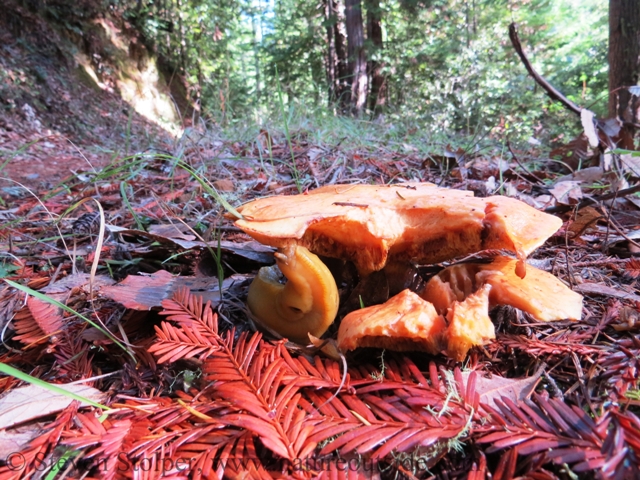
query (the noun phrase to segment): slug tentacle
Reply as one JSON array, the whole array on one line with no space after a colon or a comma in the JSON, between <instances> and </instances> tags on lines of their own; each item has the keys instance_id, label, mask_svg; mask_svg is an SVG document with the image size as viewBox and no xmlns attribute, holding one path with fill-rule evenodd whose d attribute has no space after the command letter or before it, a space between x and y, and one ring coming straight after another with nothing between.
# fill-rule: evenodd
<instances>
[{"instance_id":1,"label":"slug tentacle","mask_svg":"<svg viewBox=\"0 0 640 480\"><path fill-rule=\"evenodd\" d=\"M252 313L265 325L286 337L299 343L308 343L308 332L319 338L328 328L334 320L338 310L339 298L336 283L326 265L314 254L304 247L294 245L290 245L281 249L275 254L277 267L262 267L249 288L248 305ZM285 284L280 283L278 268L288 280Z\"/></svg>"}]
</instances>

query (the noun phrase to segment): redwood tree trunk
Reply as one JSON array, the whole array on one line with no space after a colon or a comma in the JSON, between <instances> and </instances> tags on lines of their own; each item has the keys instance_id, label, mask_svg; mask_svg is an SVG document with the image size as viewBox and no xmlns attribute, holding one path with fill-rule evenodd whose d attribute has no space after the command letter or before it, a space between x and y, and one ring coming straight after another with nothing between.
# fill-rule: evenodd
<instances>
[{"instance_id":1,"label":"redwood tree trunk","mask_svg":"<svg viewBox=\"0 0 640 480\"><path fill-rule=\"evenodd\" d=\"M384 87L385 79L382 73L382 62L374 58L381 56L383 48L380 1L378 0L367 0L367 28L368 38L371 43L371 50L368 54L368 69L370 81L370 88L368 102L370 111L378 112L385 105L385 94Z\"/></svg>"},{"instance_id":2,"label":"redwood tree trunk","mask_svg":"<svg viewBox=\"0 0 640 480\"><path fill-rule=\"evenodd\" d=\"M345 23L344 7L341 5L339 0L328 0L332 10L333 34L335 49L335 93L342 111L347 111L349 107L349 99L348 64L346 46Z\"/></svg>"},{"instance_id":3,"label":"redwood tree trunk","mask_svg":"<svg viewBox=\"0 0 640 480\"><path fill-rule=\"evenodd\" d=\"M352 112L357 115L361 114L365 106L367 90L367 73L366 56L364 46L364 36L361 4L361 0L346 0L345 4L346 16L346 24L348 47L349 71L349 76L351 83L351 91L350 103Z\"/></svg>"},{"instance_id":4,"label":"redwood tree trunk","mask_svg":"<svg viewBox=\"0 0 640 480\"><path fill-rule=\"evenodd\" d=\"M337 64L335 48L334 27L333 23L335 18L333 11L333 0L323 0L324 6L325 24L327 39L327 52L325 69L326 73L328 88L328 106L331 108L337 97L337 92L338 88L336 74Z\"/></svg>"},{"instance_id":5,"label":"redwood tree trunk","mask_svg":"<svg viewBox=\"0 0 640 480\"><path fill-rule=\"evenodd\" d=\"M638 123L640 102L637 97L633 97L626 88L637 84L640 71L640 2L636 0L609 0L609 48L608 52L609 70L609 117L617 117L626 122Z\"/></svg>"}]
</instances>

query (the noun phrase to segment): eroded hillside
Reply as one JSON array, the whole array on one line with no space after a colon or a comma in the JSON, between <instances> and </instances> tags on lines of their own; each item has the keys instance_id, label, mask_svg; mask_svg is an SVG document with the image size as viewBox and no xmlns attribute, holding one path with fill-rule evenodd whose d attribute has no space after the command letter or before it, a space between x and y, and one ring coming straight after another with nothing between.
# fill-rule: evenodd
<instances>
[{"instance_id":1,"label":"eroded hillside","mask_svg":"<svg viewBox=\"0 0 640 480\"><path fill-rule=\"evenodd\" d=\"M3 167L0 176L34 187L44 186L79 171L97 169L107 164L116 156L151 148L164 148L179 133L182 124L177 105L184 107L186 103L178 75L170 75L169 67L159 68L157 60L132 26L114 11L106 14L99 12L87 2L23 2L8 0L0 11L0 153ZM2 195L19 195L20 186L4 180ZM165 80L168 76L173 82L170 89Z\"/></svg>"}]
</instances>

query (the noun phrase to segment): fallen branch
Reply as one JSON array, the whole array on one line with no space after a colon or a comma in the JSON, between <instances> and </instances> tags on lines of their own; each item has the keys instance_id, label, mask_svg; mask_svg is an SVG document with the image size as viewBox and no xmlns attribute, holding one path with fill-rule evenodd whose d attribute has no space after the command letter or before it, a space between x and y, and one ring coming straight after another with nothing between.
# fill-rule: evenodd
<instances>
[{"instance_id":1,"label":"fallen branch","mask_svg":"<svg viewBox=\"0 0 640 480\"><path fill-rule=\"evenodd\" d=\"M534 69L524 52L518 36L515 21L509 25L509 36L513 46L525 67L529 73L534 79L547 93L549 97L561 103L570 110L578 115L581 115L582 108L568 99L539 74Z\"/></svg>"}]
</instances>

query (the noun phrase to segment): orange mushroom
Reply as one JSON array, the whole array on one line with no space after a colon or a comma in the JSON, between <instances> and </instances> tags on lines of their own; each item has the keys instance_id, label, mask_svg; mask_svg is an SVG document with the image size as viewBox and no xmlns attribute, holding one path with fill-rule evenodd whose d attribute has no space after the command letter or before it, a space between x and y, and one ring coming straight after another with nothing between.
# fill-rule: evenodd
<instances>
[{"instance_id":1,"label":"orange mushroom","mask_svg":"<svg viewBox=\"0 0 640 480\"><path fill-rule=\"evenodd\" d=\"M473 347L482 345L495 338L495 330L488 313L489 309L489 293L492 286L487 284L460 302L456 301L451 305L447 315L448 327L444 335L447 355L458 361L464 360L469 349Z\"/></svg>"},{"instance_id":2,"label":"orange mushroom","mask_svg":"<svg viewBox=\"0 0 640 480\"><path fill-rule=\"evenodd\" d=\"M265 325L283 336L300 343L308 343L308 333L320 338L333 322L337 313L339 302L337 286L329 270L319 258L303 247L290 245L275 254L277 267L262 267L250 286L247 301L250 311ZM280 272L288 279L285 285L280 282Z\"/></svg>"},{"instance_id":3,"label":"orange mushroom","mask_svg":"<svg viewBox=\"0 0 640 480\"><path fill-rule=\"evenodd\" d=\"M409 290L405 290L382 305L377 305L353 311L344 317L341 322L338 333L338 347L344 351L362 347L370 347L385 348L396 351L419 350L435 354L440 352L442 345L442 335L446 328L446 324L443 317L437 313L433 306Z\"/></svg>"},{"instance_id":4,"label":"orange mushroom","mask_svg":"<svg viewBox=\"0 0 640 480\"><path fill-rule=\"evenodd\" d=\"M389 186L372 185L326 186L302 195L273 197L256 200L238 208L242 216L235 224L259 242L279 248L276 258L278 266L292 286L282 285L277 278L277 271L272 267L261 270L250 289L248 306L257 318L281 334L297 341L306 341L308 332L318 337L325 332L337 310L337 288L328 271L315 254L353 261L362 276L381 269L390 260L420 264L438 262L488 249L501 249L514 252L519 260L513 267L517 275L524 277L524 258L560 227L560 219L538 211L517 200L505 197L474 198L471 192L440 188L428 183L409 183ZM408 314L398 325L408 321L407 327L416 320ZM412 306L406 295L396 301ZM420 313L416 318L431 318L428 311L426 317ZM321 286L314 289L314 282Z\"/></svg>"},{"instance_id":5,"label":"orange mushroom","mask_svg":"<svg viewBox=\"0 0 640 480\"><path fill-rule=\"evenodd\" d=\"M428 281L420 297L434 304L439 313L444 314L453 301L462 301L485 284L491 285L489 299L491 306L502 305L509 305L526 312L539 321L549 321L566 319L579 320L582 312L582 296L568 288L561 281L551 274L527 265L527 275L523 280L513 272L517 261L508 257L498 256L490 263L464 263L448 267Z\"/></svg>"},{"instance_id":6,"label":"orange mushroom","mask_svg":"<svg viewBox=\"0 0 640 480\"><path fill-rule=\"evenodd\" d=\"M409 290L405 290L382 304L354 311L345 316L339 327L337 343L339 348L344 351L365 347L384 348L397 351L417 350L435 354L442 352L457 360L462 361L471 347L484 344L495 337L495 330L488 313L490 285L486 285L460 302L453 301L447 315L447 321L437 312L433 305Z\"/></svg>"},{"instance_id":7,"label":"orange mushroom","mask_svg":"<svg viewBox=\"0 0 640 480\"><path fill-rule=\"evenodd\" d=\"M292 243L303 246L319 255L353 261L362 275L382 269L390 258L422 264L435 263L487 249L504 249L512 252L522 259L540 245L562 225L560 218L540 212L518 200L501 196L475 199L472 192L441 188L429 183L408 183L396 185L355 185L325 186L303 195L269 197L253 201L238 208L243 218L236 221L236 225L261 243L279 248Z\"/></svg>"}]
</instances>

